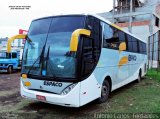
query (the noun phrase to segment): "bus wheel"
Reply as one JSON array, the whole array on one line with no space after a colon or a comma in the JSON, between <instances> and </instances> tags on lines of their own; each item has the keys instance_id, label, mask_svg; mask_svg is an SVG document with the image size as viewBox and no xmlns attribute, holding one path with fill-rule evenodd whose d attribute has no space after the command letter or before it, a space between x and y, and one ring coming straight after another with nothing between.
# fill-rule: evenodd
<instances>
[{"instance_id":1,"label":"bus wheel","mask_svg":"<svg viewBox=\"0 0 160 119\"><path fill-rule=\"evenodd\" d=\"M141 71L140 69L137 81L137 83L140 83L141 81Z\"/></svg>"},{"instance_id":2,"label":"bus wheel","mask_svg":"<svg viewBox=\"0 0 160 119\"><path fill-rule=\"evenodd\" d=\"M98 104L99 103L103 103L106 102L109 96L110 90L110 86L108 81L106 80L104 80L101 91L101 97L97 99Z\"/></svg>"},{"instance_id":3,"label":"bus wheel","mask_svg":"<svg viewBox=\"0 0 160 119\"><path fill-rule=\"evenodd\" d=\"M8 73L11 74L13 70L12 67L13 66L9 66L7 70Z\"/></svg>"}]
</instances>

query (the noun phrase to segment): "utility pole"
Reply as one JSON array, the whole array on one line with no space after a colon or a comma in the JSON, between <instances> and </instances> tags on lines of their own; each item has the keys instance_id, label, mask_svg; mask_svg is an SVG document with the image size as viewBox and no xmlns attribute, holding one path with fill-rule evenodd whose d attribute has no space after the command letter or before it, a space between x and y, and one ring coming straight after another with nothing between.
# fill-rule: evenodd
<instances>
[{"instance_id":1,"label":"utility pole","mask_svg":"<svg viewBox=\"0 0 160 119\"><path fill-rule=\"evenodd\" d=\"M160 32L159 30L158 35L159 36L158 43L158 68L160 71Z\"/></svg>"},{"instance_id":2,"label":"utility pole","mask_svg":"<svg viewBox=\"0 0 160 119\"><path fill-rule=\"evenodd\" d=\"M133 19L132 18L133 6L133 0L130 0L130 11L129 15L130 13L129 18L129 32L132 33L132 23Z\"/></svg>"},{"instance_id":3,"label":"utility pole","mask_svg":"<svg viewBox=\"0 0 160 119\"><path fill-rule=\"evenodd\" d=\"M113 15L112 22L115 23L115 0L113 0Z\"/></svg>"}]
</instances>

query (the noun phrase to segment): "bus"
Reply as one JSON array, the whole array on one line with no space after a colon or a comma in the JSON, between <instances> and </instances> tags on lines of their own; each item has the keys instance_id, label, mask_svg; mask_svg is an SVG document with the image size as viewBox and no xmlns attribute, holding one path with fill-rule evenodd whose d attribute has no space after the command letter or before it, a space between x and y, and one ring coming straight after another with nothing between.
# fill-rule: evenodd
<instances>
[{"instance_id":1,"label":"bus","mask_svg":"<svg viewBox=\"0 0 160 119\"><path fill-rule=\"evenodd\" d=\"M41 18L32 21L27 35L26 36L26 42L24 48L22 63L21 80L20 78L21 88L21 96L30 99L63 106L74 107L79 107L84 105L96 99L98 103L106 102L111 92L131 82L136 80L139 82L146 73L147 62L146 47L146 43L124 30L101 17L96 15L85 14L85 15L78 14L76 15L67 15L53 16Z\"/></svg>"},{"instance_id":2,"label":"bus","mask_svg":"<svg viewBox=\"0 0 160 119\"><path fill-rule=\"evenodd\" d=\"M13 50L9 53L7 53L6 48L5 50L1 50L0 53L0 72L5 72L8 71L6 72L10 74L14 71L12 70L20 70L21 68L21 63L23 50L21 49L11 49Z\"/></svg>"}]
</instances>

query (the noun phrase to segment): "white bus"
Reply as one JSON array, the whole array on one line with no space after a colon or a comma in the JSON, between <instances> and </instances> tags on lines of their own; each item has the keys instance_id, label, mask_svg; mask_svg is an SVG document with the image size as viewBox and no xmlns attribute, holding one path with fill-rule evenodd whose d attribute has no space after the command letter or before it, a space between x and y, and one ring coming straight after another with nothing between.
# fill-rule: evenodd
<instances>
[{"instance_id":1,"label":"white bus","mask_svg":"<svg viewBox=\"0 0 160 119\"><path fill-rule=\"evenodd\" d=\"M146 44L139 39L135 37L131 34L123 30L119 27L100 17L95 15L63 15L59 16L54 16L37 19L32 21L26 39L25 48L24 48L22 64L21 89L21 95L26 98L63 106L78 107L82 106L96 99L100 103L105 102L108 98L109 94L114 90L123 86L135 80L140 81L141 77L145 75L146 71L147 58L146 51Z\"/></svg>"}]
</instances>

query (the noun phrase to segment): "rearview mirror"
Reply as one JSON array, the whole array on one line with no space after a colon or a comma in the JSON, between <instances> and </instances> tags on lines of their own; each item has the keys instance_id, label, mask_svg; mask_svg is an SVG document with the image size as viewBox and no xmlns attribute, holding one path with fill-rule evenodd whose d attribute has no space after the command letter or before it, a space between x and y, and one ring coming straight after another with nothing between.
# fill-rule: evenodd
<instances>
[{"instance_id":1,"label":"rearview mirror","mask_svg":"<svg viewBox=\"0 0 160 119\"><path fill-rule=\"evenodd\" d=\"M10 53L11 51L11 44L14 40L19 39L25 39L26 37L26 35L22 34L18 34L20 35L16 35L8 39L7 46L7 52Z\"/></svg>"},{"instance_id":2,"label":"rearview mirror","mask_svg":"<svg viewBox=\"0 0 160 119\"><path fill-rule=\"evenodd\" d=\"M82 29L79 29L75 30L72 34L70 44L70 51L72 52L76 52L77 51L78 43L78 39L80 35L90 36L91 32L90 30Z\"/></svg>"}]
</instances>

